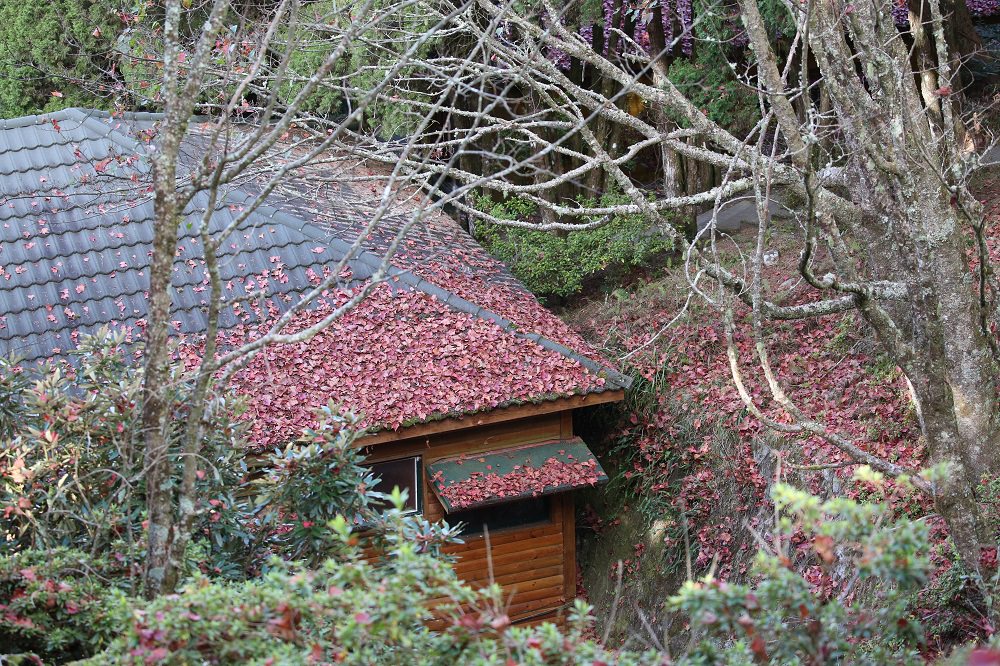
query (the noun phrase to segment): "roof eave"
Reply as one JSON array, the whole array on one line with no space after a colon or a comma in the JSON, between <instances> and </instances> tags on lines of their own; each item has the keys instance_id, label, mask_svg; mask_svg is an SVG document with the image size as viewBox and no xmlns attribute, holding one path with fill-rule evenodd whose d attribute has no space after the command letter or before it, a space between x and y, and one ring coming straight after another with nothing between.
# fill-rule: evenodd
<instances>
[{"instance_id":1,"label":"roof eave","mask_svg":"<svg viewBox=\"0 0 1000 666\"><path fill-rule=\"evenodd\" d=\"M383 430L359 438L356 443L358 447L368 447L477 427L597 405L618 402L624 398L624 390L619 389L558 398L537 403L522 404L428 422L424 422L396 430Z\"/></svg>"}]
</instances>

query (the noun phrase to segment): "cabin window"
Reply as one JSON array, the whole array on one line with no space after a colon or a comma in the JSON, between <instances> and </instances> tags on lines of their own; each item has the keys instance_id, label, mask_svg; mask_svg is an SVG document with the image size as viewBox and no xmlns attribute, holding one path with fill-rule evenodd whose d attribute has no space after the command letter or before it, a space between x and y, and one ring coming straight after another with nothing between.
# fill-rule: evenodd
<instances>
[{"instance_id":1,"label":"cabin window","mask_svg":"<svg viewBox=\"0 0 1000 666\"><path fill-rule=\"evenodd\" d=\"M550 522L550 497L544 496L511 502L507 502L448 514L447 520L452 526L460 522L465 523L460 533L464 535L474 535L484 533L484 524L491 533L502 529L521 527Z\"/></svg>"},{"instance_id":2,"label":"cabin window","mask_svg":"<svg viewBox=\"0 0 1000 666\"><path fill-rule=\"evenodd\" d=\"M408 512L415 513L422 510L421 475L421 456L413 456L382 462L372 463L367 466L372 473L380 478L380 482L374 486L372 490L389 495L395 486L408 491L408 495L404 510ZM372 502L374 507L382 509L391 508L389 501Z\"/></svg>"}]
</instances>

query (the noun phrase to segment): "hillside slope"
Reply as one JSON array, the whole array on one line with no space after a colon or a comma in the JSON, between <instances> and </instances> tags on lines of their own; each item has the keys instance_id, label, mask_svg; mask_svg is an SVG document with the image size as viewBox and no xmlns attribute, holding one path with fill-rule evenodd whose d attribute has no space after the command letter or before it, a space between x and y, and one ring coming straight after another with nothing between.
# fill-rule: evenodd
<instances>
[{"instance_id":1,"label":"hillside slope","mask_svg":"<svg viewBox=\"0 0 1000 666\"><path fill-rule=\"evenodd\" d=\"M977 619L961 608L961 579L954 574L945 526L935 517L930 499L894 482L878 485L853 479L855 468L838 449L815 437L791 437L770 431L748 413L734 386L726 353L725 333L717 312L689 295L683 269L675 268L567 310L563 315L606 357L619 360L640 380L614 426L604 456L615 464L617 473L605 494L594 493L585 519L590 529L582 547L583 585L605 621L614 616L619 640L643 631L640 613L655 625L669 621L659 607L685 578L689 560L694 576L712 571L721 579L744 579L759 545L767 543L773 519L767 493L775 479L789 481L824 496L839 495L889 503L896 513L934 521L936 578L914 610L926 620L929 636L939 647L982 631ZM766 333L767 351L787 393L803 410L860 443L867 450L916 472L927 464L926 453L915 409L902 373L884 356L860 320L850 313L810 320L768 323ZM778 221L770 242L779 258L764 274L771 289L785 294L786 304L802 299L804 290L797 273L797 229L793 221ZM755 357L745 310L734 338L748 390L765 412L781 422L788 419L774 404ZM978 188L986 209L991 260L1000 266L1000 174L993 173ZM837 595L844 583L813 565L804 572L820 594ZM993 481L983 492L988 499L996 495ZM622 583L618 585L617 562L622 561ZM807 543L793 543L800 553L811 546Z\"/></svg>"}]
</instances>

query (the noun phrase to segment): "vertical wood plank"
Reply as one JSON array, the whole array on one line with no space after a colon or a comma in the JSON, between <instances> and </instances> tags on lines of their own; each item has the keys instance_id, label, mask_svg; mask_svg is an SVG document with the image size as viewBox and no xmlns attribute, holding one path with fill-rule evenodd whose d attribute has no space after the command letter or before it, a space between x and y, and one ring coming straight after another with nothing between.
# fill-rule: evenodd
<instances>
[{"instance_id":1,"label":"vertical wood plank","mask_svg":"<svg viewBox=\"0 0 1000 666\"><path fill-rule=\"evenodd\" d=\"M575 508L572 494L564 494L561 499L563 504L563 521L564 573L564 595L567 602L576 597L576 583L577 577L576 554L575 519Z\"/></svg>"},{"instance_id":2,"label":"vertical wood plank","mask_svg":"<svg viewBox=\"0 0 1000 666\"><path fill-rule=\"evenodd\" d=\"M564 493L561 498L563 511L562 522L563 526L564 560L564 596L567 603L576 597L576 582L577 576L575 522L575 505L573 493ZM562 411L560 422L561 438L566 439L573 437L573 425L572 410Z\"/></svg>"},{"instance_id":3,"label":"vertical wood plank","mask_svg":"<svg viewBox=\"0 0 1000 666\"><path fill-rule=\"evenodd\" d=\"M563 439L570 439L573 435L573 426L572 411L568 410L560 413L560 437Z\"/></svg>"}]
</instances>

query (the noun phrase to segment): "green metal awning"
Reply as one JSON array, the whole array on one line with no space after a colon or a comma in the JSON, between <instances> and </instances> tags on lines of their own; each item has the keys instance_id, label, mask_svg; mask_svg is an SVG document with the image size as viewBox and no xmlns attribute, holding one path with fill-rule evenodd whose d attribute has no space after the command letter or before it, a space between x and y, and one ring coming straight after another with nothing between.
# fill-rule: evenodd
<instances>
[{"instance_id":1,"label":"green metal awning","mask_svg":"<svg viewBox=\"0 0 1000 666\"><path fill-rule=\"evenodd\" d=\"M448 513L557 493L605 482L609 479L594 455L579 437L563 440L554 440L481 454L464 455L435 461L426 466L433 490Z\"/></svg>"}]
</instances>

